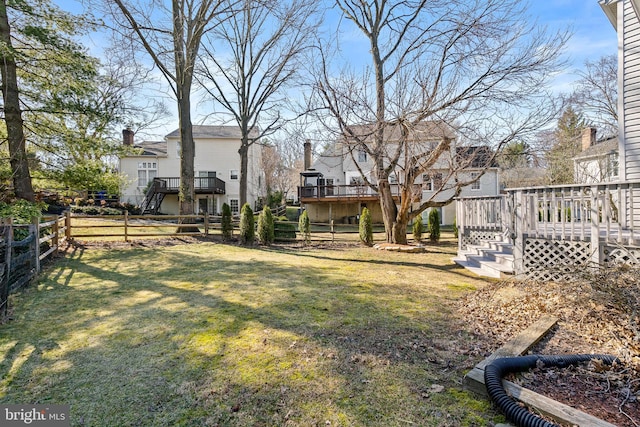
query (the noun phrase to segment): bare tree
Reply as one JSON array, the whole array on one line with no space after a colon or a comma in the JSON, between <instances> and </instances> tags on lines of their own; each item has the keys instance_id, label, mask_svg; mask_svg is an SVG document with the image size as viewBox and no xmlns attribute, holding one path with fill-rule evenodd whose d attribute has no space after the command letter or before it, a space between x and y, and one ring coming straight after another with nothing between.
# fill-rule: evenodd
<instances>
[{"instance_id":1,"label":"bare tree","mask_svg":"<svg viewBox=\"0 0 640 427\"><path fill-rule=\"evenodd\" d=\"M348 153L363 152L372 160L372 171L360 170L364 182L378 193L388 242L405 243L408 222L429 207L442 206L452 201L464 187L481 176L466 176L465 171L472 165L478 166L477 154L482 153L482 167L489 166L501 146L516 139L522 140L548 122L555 115L543 91L545 81L558 64L558 55L567 38L565 34L548 35L527 22L526 10L518 0L492 0L478 1L456 0L442 1L416 0L363 2L356 0L337 0L336 4L349 24L354 25L369 45L368 68L345 67L341 75L336 76L329 52L340 51L334 45L325 45L320 53L320 65L314 73L316 77L315 89L322 106L328 114L324 121L328 127L334 127L347 143ZM416 185L422 177L444 163L447 168L433 195L426 200L421 199ZM493 145L489 157L486 150L463 150L461 146ZM389 179L398 183L399 193L394 197ZM428 134L424 132L425 126L432 128Z\"/></svg>"},{"instance_id":2,"label":"bare tree","mask_svg":"<svg viewBox=\"0 0 640 427\"><path fill-rule=\"evenodd\" d=\"M599 128L606 138L616 135L618 131L618 123L617 104L618 100L617 91L617 55L608 55L593 61L586 60L584 70L577 73L580 77L571 98L572 102L586 115L591 119L591 123Z\"/></svg>"},{"instance_id":3,"label":"bare tree","mask_svg":"<svg viewBox=\"0 0 640 427\"><path fill-rule=\"evenodd\" d=\"M194 165L195 147L192 130L191 109L191 97L194 72L202 40L206 33L216 26L232 4L221 0L171 0L169 8L164 1L156 0L138 1L115 0L104 2L114 18L115 29L128 40L135 41L148 55L170 85L177 102L181 149L180 174L180 214L192 214L194 210L195 191L194 186Z\"/></svg>"},{"instance_id":4,"label":"bare tree","mask_svg":"<svg viewBox=\"0 0 640 427\"><path fill-rule=\"evenodd\" d=\"M213 100L215 107L220 107L240 128L242 135L239 153L241 161L240 178L240 205L247 201L248 155L250 147L262 138L272 134L281 128L286 121L283 114L288 108L283 91L293 79L301 66L300 61L302 54L308 47L318 22L309 19L317 13L318 2L314 0L281 0L270 2L255 0L242 0L239 9L208 38L209 42L204 48L205 62L200 74L200 83Z\"/></svg>"}]
</instances>

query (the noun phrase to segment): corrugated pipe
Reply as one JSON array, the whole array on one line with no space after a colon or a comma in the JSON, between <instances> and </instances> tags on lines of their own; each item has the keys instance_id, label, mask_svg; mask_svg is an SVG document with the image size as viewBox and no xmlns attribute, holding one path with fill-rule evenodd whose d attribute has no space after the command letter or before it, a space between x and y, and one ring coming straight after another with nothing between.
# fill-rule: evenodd
<instances>
[{"instance_id":1,"label":"corrugated pipe","mask_svg":"<svg viewBox=\"0 0 640 427\"><path fill-rule=\"evenodd\" d=\"M502 377L508 373L522 371L534 368L540 362L545 366L553 366L564 367L590 361L594 359L598 359L609 365L620 361L613 355L580 354L578 355L533 355L517 357L508 357L495 359L485 367L484 374L485 386L490 397L505 415L509 421L514 423L518 427L558 427L558 425L546 421L533 414L518 404L510 397L506 393L502 384Z\"/></svg>"}]
</instances>

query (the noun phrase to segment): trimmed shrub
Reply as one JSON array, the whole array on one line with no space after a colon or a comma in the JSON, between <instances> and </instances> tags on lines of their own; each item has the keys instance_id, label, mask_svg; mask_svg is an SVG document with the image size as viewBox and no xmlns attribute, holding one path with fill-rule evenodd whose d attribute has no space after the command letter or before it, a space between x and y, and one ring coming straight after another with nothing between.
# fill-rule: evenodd
<instances>
[{"instance_id":1,"label":"trimmed shrub","mask_svg":"<svg viewBox=\"0 0 640 427\"><path fill-rule=\"evenodd\" d=\"M412 229L414 241L419 244L421 241L424 230L424 226L422 218L422 215L419 215L415 217Z\"/></svg>"},{"instance_id":2,"label":"trimmed shrub","mask_svg":"<svg viewBox=\"0 0 640 427\"><path fill-rule=\"evenodd\" d=\"M230 207L226 202L222 206L221 229L223 241L228 241L232 239L233 233L232 216L232 212Z\"/></svg>"},{"instance_id":3,"label":"trimmed shrub","mask_svg":"<svg viewBox=\"0 0 640 427\"><path fill-rule=\"evenodd\" d=\"M369 209L365 207L361 213L359 224L359 235L361 242L368 246L373 246L373 231L371 215Z\"/></svg>"},{"instance_id":4,"label":"trimmed shrub","mask_svg":"<svg viewBox=\"0 0 640 427\"><path fill-rule=\"evenodd\" d=\"M311 239L310 236L310 221L306 209L300 216L298 224L299 226L299 231L305 243L309 243Z\"/></svg>"},{"instance_id":5,"label":"trimmed shrub","mask_svg":"<svg viewBox=\"0 0 640 427\"><path fill-rule=\"evenodd\" d=\"M258 239L261 244L268 245L272 244L274 240L274 221L272 213L269 207L265 206L264 207L258 218L257 231L258 235Z\"/></svg>"},{"instance_id":6,"label":"trimmed shrub","mask_svg":"<svg viewBox=\"0 0 640 427\"><path fill-rule=\"evenodd\" d=\"M433 209L429 212L428 221L428 230L430 234L429 238L431 242L438 242L440 238L440 220L439 213L437 209Z\"/></svg>"},{"instance_id":7,"label":"trimmed shrub","mask_svg":"<svg viewBox=\"0 0 640 427\"><path fill-rule=\"evenodd\" d=\"M253 212L249 204L245 203L241 208L240 221L240 239L243 244L250 244L254 242L255 236L255 220Z\"/></svg>"}]
</instances>

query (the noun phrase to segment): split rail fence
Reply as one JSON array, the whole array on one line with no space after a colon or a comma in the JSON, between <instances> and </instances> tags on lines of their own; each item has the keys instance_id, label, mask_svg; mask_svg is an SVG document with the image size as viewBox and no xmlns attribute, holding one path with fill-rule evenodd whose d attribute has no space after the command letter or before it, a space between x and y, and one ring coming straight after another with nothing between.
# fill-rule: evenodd
<instances>
[{"instance_id":1,"label":"split rail fence","mask_svg":"<svg viewBox=\"0 0 640 427\"><path fill-rule=\"evenodd\" d=\"M66 238L67 226L65 217L35 219L31 224L14 224L8 219L0 219L0 314L3 318L7 313L9 295L27 284L37 275L41 268L41 263L59 250L60 246Z\"/></svg>"}]
</instances>

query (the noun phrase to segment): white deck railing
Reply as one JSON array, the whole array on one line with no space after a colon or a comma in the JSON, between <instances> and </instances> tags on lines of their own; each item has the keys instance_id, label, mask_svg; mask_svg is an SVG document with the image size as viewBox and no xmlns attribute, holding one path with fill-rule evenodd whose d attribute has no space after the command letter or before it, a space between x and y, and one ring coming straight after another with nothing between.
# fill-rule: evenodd
<instances>
[{"instance_id":1,"label":"white deck railing","mask_svg":"<svg viewBox=\"0 0 640 427\"><path fill-rule=\"evenodd\" d=\"M640 245L640 182L624 182L620 183L608 183L510 189L500 196L490 197L460 198L457 204L457 223L460 236L460 250L465 248L471 234L499 232L509 237L514 245L514 255L522 254L525 239L544 239L558 241L598 242L598 248L606 245L615 246L634 247ZM590 258L595 262L602 262L602 250L594 250Z\"/></svg>"}]
</instances>

